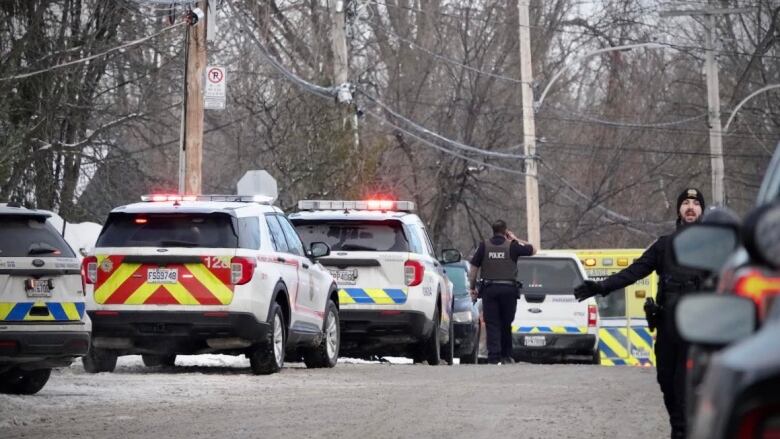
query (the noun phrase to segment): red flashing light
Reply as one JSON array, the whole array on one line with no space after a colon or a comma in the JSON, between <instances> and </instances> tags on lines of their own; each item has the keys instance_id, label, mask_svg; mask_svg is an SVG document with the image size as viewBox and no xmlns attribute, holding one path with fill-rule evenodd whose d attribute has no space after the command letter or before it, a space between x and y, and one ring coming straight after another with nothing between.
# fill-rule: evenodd
<instances>
[{"instance_id":1,"label":"red flashing light","mask_svg":"<svg viewBox=\"0 0 780 439\"><path fill-rule=\"evenodd\" d=\"M393 200L381 199L372 199L366 201L369 210L393 210L395 206L395 202Z\"/></svg>"},{"instance_id":2,"label":"red flashing light","mask_svg":"<svg viewBox=\"0 0 780 439\"><path fill-rule=\"evenodd\" d=\"M759 270L751 269L744 273L740 273L734 285L734 292L738 295L753 300L757 307L760 321L763 319L776 297L780 296L780 277L772 277L766 276Z\"/></svg>"},{"instance_id":3,"label":"red flashing light","mask_svg":"<svg viewBox=\"0 0 780 439\"><path fill-rule=\"evenodd\" d=\"M406 286L415 286L419 285L422 281L424 277L424 267L419 261L411 260L407 260L404 264L404 278Z\"/></svg>"},{"instance_id":4,"label":"red flashing light","mask_svg":"<svg viewBox=\"0 0 780 439\"><path fill-rule=\"evenodd\" d=\"M168 194L154 194L150 195L144 195L141 197L142 201L150 202L162 202L171 201L175 202L188 201L196 201L199 197L196 195L190 195Z\"/></svg>"},{"instance_id":5,"label":"red flashing light","mask_svg":"<svg viewBox=\"0 0 780 439\"><path fill-rule=\"evenodd\" d=\"M138 217L134 219L135 224L147 224L148 222L148 218Z\"/></svg>"}]
</instances>

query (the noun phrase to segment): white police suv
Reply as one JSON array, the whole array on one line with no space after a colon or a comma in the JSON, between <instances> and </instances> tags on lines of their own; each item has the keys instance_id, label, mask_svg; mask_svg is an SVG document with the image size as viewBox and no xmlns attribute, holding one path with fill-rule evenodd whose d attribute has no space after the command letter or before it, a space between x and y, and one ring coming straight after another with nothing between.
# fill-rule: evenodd
<instances>
[{"instance_id":1,"label":"white police suv","mask_svg":"<svg viewBox=\"0 0 780 439\"><path fill-rule=\"evenodd\" d=\"M87 281L88 312L94 323L93 346L83 362L88 372L113 371L119 355L141 354L146 366L173 365L177 354L221 353L248 356L253 373L266 374L279 371L285 360L303 359L308 367L334 367L339 351L339 299L333 277L316 260L330 253L327 245L315 241L305 248L295 230L280 209L272 205L273 197L226 195L181 196L177 195L142 196L142 202L116 208L109 214L92 255L83 260Z\"/></svg>"},{"instance_id":2,"label":"white police suv","mask_svg":"<svg viewBox=\"0 0 780 439\"><path fill-rule=\"evenodd\" d=\"M85 313L84 291L78 258L59 233L46 221L52 214L9 204L0 207L0 393L34 394L44 387L49 378L52 367L67 367L75 358L86 354L89 347L91 324Z\"/></svg>"},{"instance_id":3,"label":"white police suv","mask_svg":"<svg viewBox=\"0 0 780 439\"><path fill-rule=\"evenodd\" d=\"M426 361L431 365L439 364L441 358L452 364L453 350L452 289L421 220L413 213L414 203L406 201L377 200L352 201L304 200L299 202L299 212L289 215L304 243L325 242L333 253L319 261L330 270L338 285L342 338L342 354L363 358L375 356L408 356L419 362ZM461 257L458 251L444 251L448 262L456 262Z\"/></svg>"}]
</instances>

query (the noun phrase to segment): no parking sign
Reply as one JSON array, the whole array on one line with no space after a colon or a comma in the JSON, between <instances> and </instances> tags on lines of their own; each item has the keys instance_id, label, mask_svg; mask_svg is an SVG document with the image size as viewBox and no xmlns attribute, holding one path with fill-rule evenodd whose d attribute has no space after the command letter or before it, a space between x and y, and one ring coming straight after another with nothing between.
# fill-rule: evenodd
<instances>
[{"instance_id":1,"label":"no parking sign","mask_svg":"<svg viewBox=\"0 0 780 439\"><path fill-rule=\"evenodd\" d=\"M224 110L226 106L226 69L221 66L207 66L206 71L206 77L204 93L204 108L207 109Z\"/></svg>"}]
</instances>

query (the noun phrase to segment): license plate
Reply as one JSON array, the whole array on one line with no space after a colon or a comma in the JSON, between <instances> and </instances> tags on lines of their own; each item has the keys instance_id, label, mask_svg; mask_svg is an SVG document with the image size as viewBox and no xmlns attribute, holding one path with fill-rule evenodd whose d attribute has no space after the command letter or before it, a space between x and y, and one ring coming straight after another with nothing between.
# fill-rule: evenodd
<instances>
[{"instance_id":1,"label":"license plate","mask_svg":"<svg viewBox=\"0 0 780 439\"><path fill-rule=\"evenodd\" d=\"M345 284L354 285L358 276L356 268L351 270L329 270L335 281L339 284Z\"/></svg>"},{"instance_id":2,"label":"license plate","mask_svg":"<svg viewBox=\"0 0 780 439\"><path fill-rule=\"evenodd\" d=\"M26 292L28 297L51 297L51 293L49 284L51 280L45 279L31 279L26 282Z\"/></svg>"},{"instance_id":3,"label":"license plate","mask_svg":"<svg viewBox=\"0 0 780 439\"><path fill-rule=\"evenodd\" d=\"M546 345L546 340L545 336L524 336L524 345L528 347L542 347Z\"/></svg>"},{"instance_id":4,"label":"license plate","mask_svg":"<svg viewBox=\"0 0 780 439\"><path fill-rule=\"evenodd\" d=\"M178 270L174 268L155 268L147 270L147 283L156 284L174 284L178 282Z\"/></svg>"}]
</instances>

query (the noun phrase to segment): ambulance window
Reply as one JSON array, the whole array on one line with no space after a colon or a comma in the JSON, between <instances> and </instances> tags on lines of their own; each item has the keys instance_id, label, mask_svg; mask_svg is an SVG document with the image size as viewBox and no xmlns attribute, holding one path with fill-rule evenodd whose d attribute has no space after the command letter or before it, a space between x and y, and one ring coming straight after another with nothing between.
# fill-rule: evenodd
<instances>
[{"instance_id":1,"label":"ambulance window","mask_svg":"<svg viewBox=\"0 0 780 439\"><path fill-rule=\"evenodd\" d=\"M239 236L239 248L255 249L259 249L261 240L260 237L259 221L257 217L246 217L242 218L238 218Z\"/></svg>"},{"instance_id":2,"label":"ambulance window","mask_svg":"<svg viewBox=\"0 0 780 439\"><path fill-rule=\"evenodd\" d=\"M548 294L573 294L573 289L584 281L575 260L565 258L520 258L517 263L518 271L518 277L523 284L523 293Z\"/></svg>"},{"instance_id":3,"label":"ambulance window","mask_svg":"<svg viewBox=\"0 0 780 439\"><path fill-rule=\"evenodd\" d=\"M599 311L599 316L603 318L609 318L613 317L626 318L626 293L624 288L619 290L616 290L606 296L597 296L596 299Z\"/></svg>"},{"instance_id":4,"label":"ambulance window","mask_svg":"<svg viewBox=\"0 0 780 439\"><path fill-rule=\"evenodd\" d=\"M229 215L221 213L173 213L157 214L135 213L111 213L97 241L96 247L194 247L217 248L238 248L238 238L234 222L235 218Z\"/></svg>"},{"instance_id":5,"label":"ambulance window","mask_svg":"<svg viewBox=\"0 0 780 439\"><path fill-rule=\"evenodd\" d=\"M276 215L266 215L266 218L269 228L271 240L273 244L276 251L281 252L288 252L288 246L282 229L279 223Z\"/></svg>"},{"instance_id":6,"label":"ambulance window","mask_svg":"<svg viewBox=\"0 0 780 439\"><path fill-rule=\"evenodd\" d=\"M74 253L58 232L50 224L46 222L44 217L38 217L2 216L0 220L1 225L0 230L0 257L34 257L38 258L53 257L75 257Z\"/></svg>"},{"instance_id":7,"label":"ambulance window","mask_svg":"<svg viewBox=\"0 0 780 439\"><path fill-rule=\"evenodd\" d=\"M282 216L277 216L277 218L282 227L283 232L287 241L289 252L296 255L303 256L305 255L302 243L300 239L295 230L286 218Z\"/></svg>"}]
</instances>

